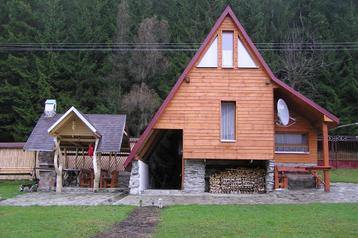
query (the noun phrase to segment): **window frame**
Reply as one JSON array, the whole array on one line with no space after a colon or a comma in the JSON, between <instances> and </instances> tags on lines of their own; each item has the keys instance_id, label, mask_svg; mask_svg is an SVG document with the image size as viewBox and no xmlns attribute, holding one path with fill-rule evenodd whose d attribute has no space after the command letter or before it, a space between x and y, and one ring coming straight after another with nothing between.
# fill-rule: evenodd
<instances>
[{"instance_id":1,"label":"window frame","mask_svg":"<svg viewBox=\"0 0 358 238\"><path fill-rule=\"evenodd\" d=\"M235 40L235 36L234 31L226 30L221 32L221 67L224 68L234 68L235 66L234 57L235 46L234 48ZM227 33L231 34L232 38L231 51L231 65L224 65L224 34L228 34Z\"/></svg>"},{"instance_id":2,"label":"window frame","mask_svg":"<svg viewBox=\"0 0 358 238\"><path fill-rule=\"evenodd\" d=\"M234 143L236 142L237 134L236 136L237 130L237 102L234 100L220 100L220 136L220 142L225 143ZM222 118L222 107L223 103L233 103L234 105L234 129L233 136L234 134L234 139L223 139L222 126L223 125Z\"/></svg>"},{"instance_id":3,"label":"window frame","mask_svg":"<svg viewBox=\"0 0 358 238\"><path fill-rule=\"evenodd\" d=\"M294 154L307 155L310 153L309 140L309 132L305 132L299 131L301 132L275 132L274 139L275 143L274 144L274 150L275 154ZM277 134L290 135L304 135L306 136L307 144L277 144L276 141L276 136ZM293 146L299 147L303 147L307 148L307 151L279 151L275 148L279 146L277 145L280 145L280 147L295 147Z\"/></svg>"}]
</instances>

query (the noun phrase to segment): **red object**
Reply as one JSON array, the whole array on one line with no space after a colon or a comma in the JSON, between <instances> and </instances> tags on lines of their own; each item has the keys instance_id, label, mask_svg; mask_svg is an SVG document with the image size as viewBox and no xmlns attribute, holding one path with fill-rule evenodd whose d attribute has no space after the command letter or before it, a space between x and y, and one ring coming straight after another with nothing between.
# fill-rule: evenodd
<instances>
[{"instance_id":1,"label":"red object","mask_svg":"<svg viewBox=\"0 0 358 238\"><path fill-rule=\"evenodd\" d=\"M92 144L90 144L88 150L88 155L92 157L94 154L94 148Z\"/></svg>"},{"instance_id":2,"label":"red object","mask_svg":"<svg viewBox=\"0 0 358 238\"><path fill-rule=\"evenodd\" d=\"M230 6L227 6L204 41L201 46L192 59L189 64L181 75L153 118L148 125L138 141L134 146L130 154L124 163L124 167L127 167L137 153L139 149L148 138L155 124L158 120L160 116L167 106L194 65L197 61L207 45L222 23L226 16L230 16L238 28L241 32L244 38L265 70L273 81L278 84L278 85L292 94L321 113L325 115L333 121L339 124L339 119L335 116L320 106L304 96L283 82L276 78L271 70L264 60L259 52L242 26L232 10Z\"/></svg>"}]
</instances>

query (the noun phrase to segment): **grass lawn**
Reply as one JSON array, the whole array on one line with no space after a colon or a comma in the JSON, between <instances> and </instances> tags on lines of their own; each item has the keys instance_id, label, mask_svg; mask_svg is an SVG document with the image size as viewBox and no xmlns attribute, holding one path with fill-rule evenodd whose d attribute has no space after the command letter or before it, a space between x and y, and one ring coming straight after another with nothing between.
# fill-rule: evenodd
<instances>
[{"instance_id":1,"label":"grass lawn","mask_svg":"<svg viewBox=\"0 0 358 238\"><path fill-rule=\"evenodd\" d=\"M73 238L84 237L90 237L99 232L109 227L113 224L127 217L128 213L134 208L129 206L104 206L82 207L55 206L51 207L39 207L35 206L31 207L4 207L0 206L0 237L12 238L23 237L49 238L50 237L69 237Z\"/></svg>"},{"instance_id":2,"label":"grass lawn","mask_svg":"<svg viewBox=\"0 0 358 238\"><path fill-rule=\"evenodd\" d=\"M358 204L310 204L308 205L254 205L198 206L194 205L186 206L176 206L163 209L161 213L161 220L157 228L155 238L171 237L243 237L271 237L275 238L284 237L342 237L346 238L351 237L358 237Z\"/></svg>"},{"instance_id":3,"label":"grass lawn","mask_svg":"<svg viewBox=\"0 0 358 238\"><path fill-rule=\"evenodd\" d=\"M345 182L354 183L358 183L358 169L332 169L331 172L331 181L334 182Z\"/></svg>"},{"instance_id":4,"label":"grass lawn","mask_svg":"<svg viewBox=\"0 0 358 238\"><path fill-rule=\"evenodd\" d=\"M5 199L9 198L14 197L19 194L21 194L21 192L19 190L19 186L22 184L26 183L27 184L32 182L27 180L23 181L20 180L16 181L11 181L3 180L5 181L0 181L0 198Z\"/></svg>"}]
</instances>

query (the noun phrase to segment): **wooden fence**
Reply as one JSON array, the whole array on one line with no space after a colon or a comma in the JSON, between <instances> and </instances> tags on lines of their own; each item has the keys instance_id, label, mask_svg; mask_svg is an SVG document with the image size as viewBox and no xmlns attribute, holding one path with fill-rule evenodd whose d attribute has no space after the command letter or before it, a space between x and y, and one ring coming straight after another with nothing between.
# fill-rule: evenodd
<instances>
[{"instance_id":1,"label":"wooden fence","mask_svg":"<svg viewBox=\"0 0 358 238\"><path fill-rule=\"evenodd\" d=\"M0 143L0 179L2 180L7 179L5 180L18 179L30 179L33 177L29 174L33 173L34 169L36 166L36 161L35 152L26 152L22 150L24 143Z\"/></svg>"},{"instance_id":2,"label":"wooden fence","mask_svg":"<svg viewBox=\"0 0 358 238\"><path fill-rule=\"evenodd\" d=\"M341 135L337 136L329 136L329 151L330 165L336 168L358 168L358 136L344 136ZM322 163L322 139L318 137L318 164L321 165Z\"/></svg>"}]
</instances>

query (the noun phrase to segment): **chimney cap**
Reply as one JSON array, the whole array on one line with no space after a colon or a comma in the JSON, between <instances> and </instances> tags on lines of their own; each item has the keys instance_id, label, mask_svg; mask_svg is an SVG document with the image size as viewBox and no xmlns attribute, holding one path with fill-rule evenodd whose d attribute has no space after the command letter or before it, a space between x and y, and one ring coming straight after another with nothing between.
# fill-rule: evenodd
<instances>
[{"instance_id":1,"label":"chimney cap","mask_svg":"<svg viewBox=\"0 0 358 238\"><path fill-rule=\"evenodd\" d=\"M57 104L55 99L48 99L45 101L45 105L44 112L46 117L53 117L56 113L56 104Z\"/></svg>"}]
</instances>

